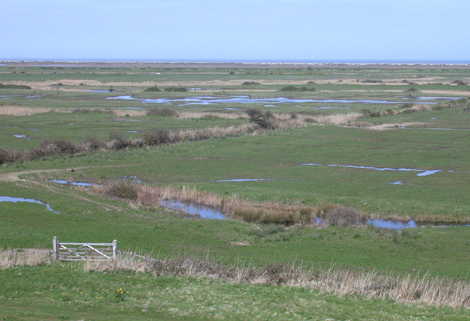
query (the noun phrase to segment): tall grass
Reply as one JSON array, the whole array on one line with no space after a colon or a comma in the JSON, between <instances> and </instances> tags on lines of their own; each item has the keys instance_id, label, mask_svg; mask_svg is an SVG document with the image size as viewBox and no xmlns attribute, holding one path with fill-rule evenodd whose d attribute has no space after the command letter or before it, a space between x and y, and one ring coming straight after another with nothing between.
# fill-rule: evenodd
<instances>
[{"instance_id":1,"label":"tall grass","mask_svg":"<svg viewBox=\"0 0 470 321\"><path fill-rule=\"evenodd\" d=\"M376 270L358 270L339 268L332 266L328 269L314 268L310 266L279 263L272 263L263 267L248 266L241 264L224 265L209 259L202 260L187 256L181 256L169 258L153 258L148 255L140 255L121 251L116 261L105 261L95 262L87 261L80 263L84 271L103 271L115 273L121 271L140 273L149 273L156 277L161 276L174 276L216 278L239 284L247 283L313 289L326 293L335 294L343 296L359 295L369 299L376 298L414 304L424 304L436 306L445 306L457 308L470 308L470 282L466 279L461 280L439 277L434 277L418 272L411 272L405 275L392 272L380 272ZM20 265L28 265L51 264L49 250L30 250L21 252L9 250L0 252L0 268L4 269Z\"/></svg>"}]
</instances>

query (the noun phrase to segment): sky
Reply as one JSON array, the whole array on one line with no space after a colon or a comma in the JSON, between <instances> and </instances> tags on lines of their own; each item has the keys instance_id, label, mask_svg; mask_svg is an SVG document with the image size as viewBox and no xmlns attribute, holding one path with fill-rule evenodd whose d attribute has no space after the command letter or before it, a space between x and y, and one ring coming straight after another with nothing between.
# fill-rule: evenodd
<instances>
[{"instance_id":1,"label":"sky","mask_svg":"<svg viewBox=\"0 0 470 321\"><path fill-rule=\"evenodd\" d=\"M285 62L289 61L318 62L470 62L470 0L132 0L0 0L0 60L88 60L151 61L232 61Z\"/></svg>"}]
</instances>

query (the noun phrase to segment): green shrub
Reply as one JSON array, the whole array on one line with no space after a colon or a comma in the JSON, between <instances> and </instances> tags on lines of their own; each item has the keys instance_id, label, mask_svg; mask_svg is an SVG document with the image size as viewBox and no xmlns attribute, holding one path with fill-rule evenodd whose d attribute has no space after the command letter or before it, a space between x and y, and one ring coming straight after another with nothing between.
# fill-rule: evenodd
<instances>
[{"instance_id":1,"label":"green shrub","mask_svg":"<svg viewBox=\"0 0 470 321\"><path fill-rule=\"evenodd\" d=\"M144 92L161 92L161 88L160 90L157 86L152 86L154 87L149 87L144 90Z\"/></svg>"},{"instance_id":2,"label":"green shrub","mask_svg":"<svg viewBox=\"0 0 470 321\"><path fill-rule=\"evenodd\" d=\"M31 87L23 85L19 85L9 84L5 85L0 83L0 89L31 89Z\"/></svg>"}]
</instances>

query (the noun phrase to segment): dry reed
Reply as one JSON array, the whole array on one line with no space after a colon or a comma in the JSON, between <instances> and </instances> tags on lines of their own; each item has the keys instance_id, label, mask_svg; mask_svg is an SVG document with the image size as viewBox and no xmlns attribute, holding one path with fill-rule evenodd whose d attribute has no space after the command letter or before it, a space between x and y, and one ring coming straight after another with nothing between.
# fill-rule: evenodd
<instances>
[{"instance_id":1,"label":"dry reed","mask_svg":"<svg viewBox=\"0 0 470 321\"><path fill-rule=\"evenodd\" d=\"M332 267L328 269L316 269L306 266L281 263L275 263L262 267L247 267L243 265L222 265L212 260L201 260L191 257L184 256L172 258L156 259L131 253L121 252L117 262L85 262L84 270L100 270L113 271L120 270L151 273L156 277L161 276L205 277L222 279L234 283L245 283L306 288L318 290L324 293L335 294L342 296L351 295L359 295L369 299L376 298L401 302L460 308L470 308L470 282L466 280L457 280L440 277L432 277L426 274L421 276L420 272L403 275L392 272L368 271L362 271Z\"/></svg>"},{"instance_id":2,"label":"dry reed","mask_svg":"<svg viewBox=\"0 0 470 321\"><path fill-rule=\"evenodd\" d=\"M342 114L326 115L322 115L314 117L315 120L320 124L328 124L338 126L347 126L351 122L362 117L362 114L358 113L350 113L346 114Z\"/></svg>"},{"instance_id":3,"label":"dry reed","mask_svg":"<svg viewBox=\"0 0 470 321\"><path fill-rule=\"evenodd\" d=\"M59 110L48 108L35 108L19 106L12 105L10 106L1 105L0 108L0 115L17 116L25 116L32 115L40 113L44 113L54 111L59 111ZM60 112L64 112L61 109Z\"/></svg>"},{"instance_id":4,"label":"dry reed","mask_svg":"<svg viewBox=\"0 0 470 321\"><path fill-rule=\"evenodd\" d=\"M0 269L8 268L16 266L32 266L44 264L47 264L51 262L51 251L46 249L11 249L9 250L0 251Z\"/></svg>"}]
</instances>

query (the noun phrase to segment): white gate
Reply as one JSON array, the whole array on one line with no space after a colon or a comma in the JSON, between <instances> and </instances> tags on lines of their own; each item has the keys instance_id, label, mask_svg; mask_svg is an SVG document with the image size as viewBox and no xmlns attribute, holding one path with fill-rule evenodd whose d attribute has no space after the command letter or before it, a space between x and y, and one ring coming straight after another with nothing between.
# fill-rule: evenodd
<instances>
[{"instance_id":1,"label":"white gate","mask_svg":"<svg viewBox=\"0 0 470 321\"><path fill-rule=\"evenodd\" d=\"M117 240L115 240L111 243L65 243L59 242L55 236L53 239L53 254L54 260L65 261L97 261L116 260L117 256Z\"/></svg>"}]
</instances>

